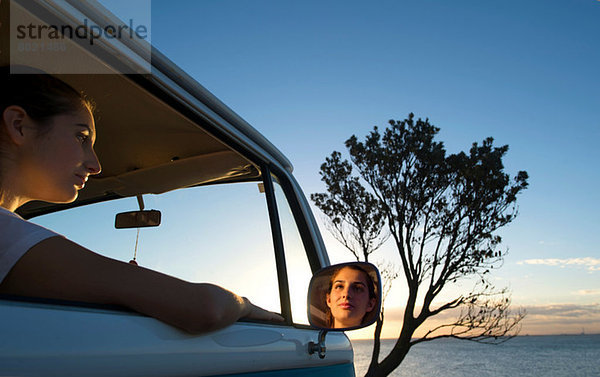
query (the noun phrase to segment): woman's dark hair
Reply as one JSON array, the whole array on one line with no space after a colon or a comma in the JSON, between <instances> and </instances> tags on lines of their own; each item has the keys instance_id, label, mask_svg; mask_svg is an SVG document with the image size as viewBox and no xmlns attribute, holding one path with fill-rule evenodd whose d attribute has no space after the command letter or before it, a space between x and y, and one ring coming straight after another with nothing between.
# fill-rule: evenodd
<instances>
[{"instance_id":1,"label":"woman's dark hair","mask_svg":"<svg viewBox=\"0 0 600 377\"><path fill-rule=\"evenodd\" d=\"M0 70L0 115L9 106L14 105L22 107L27 113L30 118L42 125L46 124L52 117L67 113L71 113L83 108L93 111L93 104L82 94L58 78L35 69L27 69L32 73L22 74L10 74L10 66L2 66Z\"/></svg>"},{"instance_id":2,"label":"woman's dark hair","mask_svg":"<svg viewBox=\"0 0 600 377\"><path fill-rule=\"evenodd\" d=\"M377 294L375 290L375 285L373 279L369 273L359 266L350 264L351 265L342 266L334 270L331 276L328 287L327 294L331 294L336 277L339 273L339 272L345 268L348 268L357 271L362 272L366 278L367 283L367 287L369 294L369 299L378 298ZM327 327L334 327L334 321L333 316L329 307L325 306L326 307ZM366 313L362 320L363 324L368 313Z\"/></svg>"},{"instance_id":3,"label":"woman's dark hair","mask_svg":"<svg viewBox=\"0 0 600 377\"><path fill-rule=\"evenodd\" d=\"M7 157L5 146L7 136L4 128L3 114L7 107L15 105L24 109L29 117L38 124L37 136L43 136L49 129L50 121L54 116L76 112L84 107L92 113L94 108L93 103L82 94L61 80L44 72L28 67L18 67L21 73L24 69L32 73L20 74L10 74L10 66L1 66L0 71L0 189L2 182L3 159Z\"/></svg>"}]
</instances>

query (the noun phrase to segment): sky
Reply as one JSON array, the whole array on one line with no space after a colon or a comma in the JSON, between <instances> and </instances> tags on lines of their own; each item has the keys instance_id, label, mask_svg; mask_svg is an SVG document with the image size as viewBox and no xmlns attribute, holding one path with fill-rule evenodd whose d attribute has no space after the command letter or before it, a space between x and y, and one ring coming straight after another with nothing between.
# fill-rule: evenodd
<instances>
[{"instance_id":1,"label":"sky","mask_svg":"<svg viewBox=\"0 0 600 377\"><path fill-rule=\"evenodd\" d=\"M318 174L320 165L333 150L344 151L344 141L352 135L362 138L376 125L384 128L389 119L404 119L410 111L440 128L438 140L443 141L449 154L462 151L491 135L497 145L510 145L505 161L506 171L513 176L520 170L528 171L530 187L519 197L519 216L499 233L503 236L502 250L508 250L503 267L494 273L494 283L511 288L513 305L528 310L520 334L600 333L600 248L596 240L600 226L599 184L600 90L600 45L600 0L454 1L332 1L152 0L151 43L275 144L294 163L294 174L307 196L325 189ZM386 303L386 324L383 337L394 337L401 325L404 282L397 279ZM326 231L322 214L314 207L332 262L344 262L352 258ZM374 259L400 263L391 245L386 245ZM118 2L102 1L117 13L126 12ZM373 328L357 331L352 337L370 336Z\"/></svg>"}]
</instances>

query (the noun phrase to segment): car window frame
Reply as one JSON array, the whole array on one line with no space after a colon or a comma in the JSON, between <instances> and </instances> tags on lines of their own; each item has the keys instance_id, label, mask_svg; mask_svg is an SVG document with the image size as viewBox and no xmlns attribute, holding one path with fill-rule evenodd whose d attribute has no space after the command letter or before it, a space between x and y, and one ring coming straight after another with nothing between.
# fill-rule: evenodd
<instances>
[{"instance_id":1,"label":"car window frame","mask_svg":"<svg viewBox=\"0 0 600 377\"><path fill-rule=\"evenodd\" d=\"M260 169L260 181L264 185L266 202L268 211L276 263L280 298L281 314L285 318L284 325L306 328L311 327L303 324L294 324L292 319L290 293L281 225L271 174L275 175L291 210L302 241L307 258L313 274L322 267L318 255L318 247L311 234L310 227L299 202L297 190L300 190L292 175L265 151L259 153L244 145L233 136L225 133L216 125L223 122L230 124L226 119L212 119L181 98L172 95L166 87L157 84L156 80L150 76L138 75L126 75L131 80L142 87L177 112L188 118L211 136L245 158ZM86 205L123 198L117 194L110 194L102 198L59 205L48 210L43 209L30 216L24 215L23 218L32 218L50 213ZM6 298L0 297L0 299L17 299L21 301L27 301L89 308L91 304L57 299L49 299L33 297ZM92 307L103 309L131 312L131 310L110 305L92 304Z\"/></svg>"}]
</instances>

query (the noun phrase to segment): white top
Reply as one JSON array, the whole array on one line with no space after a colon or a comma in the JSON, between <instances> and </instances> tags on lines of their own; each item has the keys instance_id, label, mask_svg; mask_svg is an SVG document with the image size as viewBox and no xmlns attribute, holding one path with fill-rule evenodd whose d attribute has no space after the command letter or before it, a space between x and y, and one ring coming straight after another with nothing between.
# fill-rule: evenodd
<instances>
[{"instance_id":1,"label":"white top","mask_svg":"<svg viewBox=\"0 0 600 377\"><path fill-rule=\"evenodd\" d=\"M12 268L23 255L32 247L43 240L54 236L58 236L58 234L41 226L25 220L17 214L0 207L0 284Z\"/></svg>"}]
</instances>

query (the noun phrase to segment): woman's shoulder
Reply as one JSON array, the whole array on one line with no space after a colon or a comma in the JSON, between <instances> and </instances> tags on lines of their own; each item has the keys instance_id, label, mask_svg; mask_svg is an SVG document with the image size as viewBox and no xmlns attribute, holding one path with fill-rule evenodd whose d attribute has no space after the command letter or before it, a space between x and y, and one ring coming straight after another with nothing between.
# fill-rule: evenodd
<instances>
[{"instance_id":1,"label":"woman's shoulder","mask_svg":"<svg viewBox=\"0 0 600 377\"><path fill-rule=\"evenodd\" d=\"M19 215L18 214L0 206L0 222L1 222L5 224L11 223L18 224L30 224L35 225L35 224L24 219ZM4 229L0 229L1 232Z\"/></svg>"},{"instance_id":2,"label":"woman's shoulder","mask_svg":"<svg viewBox=\"0 0 600 377\"><path fill-rule=\"evenodd\" d=\"M2 207L0 207L0 224L3 226L0 226L0 232L4 233L8 233L9 231L13 231L17 228L22 228L28 231L32 231L35 230L47 232L57 235L56 233L40 225L34 223L30 221L24 219L17 214Z\"/></svg>"},{"instance_id":3,"label":"woman's shoulder","mask_svg":"<svg viewBox=\"0 0 600 377\"><path fill-rule=\"evenodd\" d=\"M0 208L0 254L8 249L22 246L26 246L30 247L44 239L58 235L58 234L42 226L26 220L17 214L1 207Z\"/></svg>"},{"instance_id":4,"label":"woman's shoulder","mask_svg":"<svg viewBox=\"0 0 600 377\"><path fill-rule=\"evenodd\" d=\"M17 214L4 208L0 206L0 232L4 233L8 229L4 228L9 225L26 223L30 223Z\"/></svg>"},{"instance_id":5,"label":"woman's shoulder","mask_svg":"<svg viewBox=\"0 0 600 377\"><path fill-rule=\"evenodd\" d=\"M0 283L12 267L30 248L42 241L51 237L58 236L58 234L44 227L24 219L17 214L0 207Z\"/></svg>"}]
</instances>

